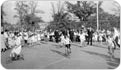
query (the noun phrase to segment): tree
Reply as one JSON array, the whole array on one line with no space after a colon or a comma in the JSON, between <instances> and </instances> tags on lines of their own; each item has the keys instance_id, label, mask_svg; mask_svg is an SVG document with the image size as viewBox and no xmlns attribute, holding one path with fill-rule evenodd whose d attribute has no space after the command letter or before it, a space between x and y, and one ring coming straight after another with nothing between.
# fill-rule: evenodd
<instances>
[{"instance_id":1,"label":"tree","mask_svg":"<svg viewBox=\"0 0 121 70\"><path fill-rule=\"evenodd\" d=\"M100 29L104 28L103 29L112 29L113 27L117 27L118 28L120 27L120 17L116 15L110 14L108 12L106 12L101 8L101 5L102 5L103 1L99 1L99 6L98 7L99 7L99 23L100 25L99 26L100 26ZM114 4L116 3L114 2ZM118 9L118 8L115 8ZM116 6L117 7L117 6Z\"/></svg>"},{"instance_id":2,"label":"tree","mask_svg":"<svg viewBox=\"0 0 121 70\"><path fill-rule=\"evenodd\" d=\"M120 16L120 6L117 2L113 2L113 4L115 7L111 10L114 11L116 16Z\"/></svg>"},{"instance_id":3,"label":"tree","mask_svg":"<svg viewBox=\"0 0 121 70\"><path fill-rule=\"evenodd\" d=\"M38 25L39 27L38 22L43 22L41 18L41 17L36 16L36 13L45 13L43 11L39 10L36 9L37 5L37 3L33 1L17 1L16 4L16 6L15 10L17 11L17 15L16 13L15 17L18 17L20 21L18 22L20 23L22 28L29 30L31 29L34 30L37 28L39 28ZM37 27L36 28L36 26L37 26Z\"/></svg>"},{"instance_id":4,"label":"tree","mask_svg":"<svg viewBox=\"0 0 121 70\"><path fill-rule=\"evenodd\" d=\"M5 24L4 20L4 16L6 16L6 13L4 11L4 5L2 5L1 8L1 27L2 25L4 29L4 22Z\"/></svg>"},{"instance_id":5,"label":"tree","mask_svg":"<svg viewBox=\"0 0 121 70\"><path fill-rule=\"evenodd\" d=\"M19 19L18 23L19 23L22 28L22 29L25 28L26 25L27 27L27 23L25 22L25 18L28 13L29 9L29 8L26 2L24 1L17 1L16 3L16 7L14 8L17 12L17 13L14 17Z\"/></svg>"},{"instance_id":6,"label":"tree","mask_svg":"<svg viewBox=\"0 0 121 70\"><path fill-rule=\"evenodd\" d=\"M60 1L57 5L57 11L55 11L55 8L53 3L51 3L52 7L52 13L53 21L49 23L51 24L48 26L48 29L56 30L57 29L61 30L62 29L68 29L69 27L68 26L70 22L69 18L67 17L69 17L69 13L64 10L64 2L61 6L61 2Z\"/></svg>"},{"instance_id":7,"label":"tree","mask_svg":"<svg viewBox=\"0 0 121 70\"><path fill-rule=\"evenodd\" d=\"M118 16L111 14L108 13L103 11L102 13L99 13L99 28L102 29L106 29L107 31L107 29L111 30L113 27L120 28L120 18Z\"/></svg>"},{"instance_id":8,"label":"tree","mask_svg":"<svg viewBox=\"0 0 121 70\"><path fill-rule=\"evenodd\" d=\"M90 2L84 1L77 1L77 3L75 4L73 4L67 1L66 3L67 5L68 12L70 12L76 15L80 20L81 21L89 21L87 20L88 18L88 17L95 13L96 13L96 4L91 1Z\"/></svg>"}]
</instances>

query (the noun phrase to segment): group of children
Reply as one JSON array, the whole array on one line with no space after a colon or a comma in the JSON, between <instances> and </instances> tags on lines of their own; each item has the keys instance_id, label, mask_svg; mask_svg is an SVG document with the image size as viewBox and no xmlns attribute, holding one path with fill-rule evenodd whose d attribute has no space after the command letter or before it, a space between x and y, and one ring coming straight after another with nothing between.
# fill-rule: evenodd
<instances>
[{"instance_id":1,"label":"group of children","mask_svg":"<svg viewBox=\"0 0 121 70\"><path fill-rule=\"evenodd\" d=\"M10 53L10 56L9 57L13 60L15 60L21 57L21 53L20 55L22 48L21 42L22 40L22 35L18 32L13 32L15 33L9 32L1 32L1 37L2 35L1 39L2 37L1 43L2 41L1 45L2 44L1 52L4 52L8 49L12 49Z\"/></svg>"},{"instance_id":2,"label":"group of children","mask_svg":"<svg viewBox=\"0 0 121 70\"><path fill-rule=\"evenodd\" d=\"M29 43L36 42L41 39L41 35L39 33L37 34L31 34L31 36L29 36L28 32L22 32L24 33L20 32L15 32L14 34L12 33L9 34L9 36L7 36L7 32L3 33L4 32L1 32L1 36L3 37L0 37L4 39L2 39L3 41L1 42L4 42L3 46L6 46L6 42L8 42L9 46L10 49L12 46L12 52L11 50L10 56L12 59L16 59L20 57L21 57L21 53L20 55L22 48L22 41L24 40L25 43ZM65 34L62 33L60 37L61 40L60 43L62 46L65 46L65 54L70 54L71 52L71 42L72 42L68 34L65 33ZM114 43L114 39L113 41L114 38L111 38L109 35L106 40L108 43L109 48L109 52L112 53L113 56L114 54L113 55L114 51L113 49L115 45ZM80 39L80 46L84 46L83 43L85 42L86 38L85 36L89 35L84 31L80 31L82 32L78 34ZM115 32L113 37L117 38L116 31ZM119 41L121 40L119 39L118 38L118 43L121 43ZM13 38L13 42L12 40Z\"/></svg>"},{"instance_id":3,"label":"group of children","mask_svg":"<svg viewBox=\"0 0 121 70\"><path fill-rule=\"evenodd\" d=\"M22 40L22 35L18 34L20 33L19 32L15 33L15 43L14 47L11 52L10 55L11 59L14 60L19 59L21 57L21 53L20 55L22 48L21 42ZM23 60L23 57L22 58Z\"/></svg>"}]
</instances>

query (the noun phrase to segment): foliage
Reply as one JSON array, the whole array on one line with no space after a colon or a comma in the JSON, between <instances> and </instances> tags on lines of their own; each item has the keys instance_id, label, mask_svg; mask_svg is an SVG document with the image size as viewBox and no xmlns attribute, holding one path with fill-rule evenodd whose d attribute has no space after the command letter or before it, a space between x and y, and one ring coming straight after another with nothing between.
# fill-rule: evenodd
<instances>
[{"instance_id":1,"label":"foliage","mask_svg":"<svg viewBox=\"0 0 121 70\"><path fill-rule=\"evenodd\" d=\"M70 28L66 25L69 25L70 21L68 17L70 16L68 12L65 11L63 5L65 4L61 5L59 4L57 5L58 9L56 13L55 8L52 2L52 7L53 11L51 12L53 12L52 17L53 17L53 21L49 23L51 24L46 28L49 29L56 30L57 29L61 30L63 29L67 29Z\"/></svg>"},{"instance_id":2,"label":"foliage","mask_svg":"<svg viewBox=\"0 0 121 70\"><path fill-rule=\"evenodd\" d=\"M75 4L73 4L67 1L66 4L67 4L67 8L68 12L70 12L76 15L80 20L81 21L87 21L88 17L95 13L96 13L96 7L95 3L91 2L93 1L86 2L88 1L77 1L77 3Z\"/></svg>"},{"instance_id":3,"label":"foliage","mask_svg":"<svg viewBox=\"0 0 121 70\"><path fill-rule=\"evenodd\" d=\"M5 24L4 17L4 16L8 15L4 12L4 6L2 4L1 9L1 26L5 27L4 26L4 22Z\"/></svg>"},{"instance_id":4,"label":"foliage","mask_svg":"<svg viewBox=\"0 0 121 70\"><path fill-rule=\"evenodd\" d=\"M16 4L16 8L15 9L17 12L18 13L14 16L17 17L21 20L19 22L21 25L22 29L24 29L31 30L29 29L36 30L34 29L39 28L38 25L39 27L38 22L43 22L41 19L41 17L36 16L36 13L44 13L40 10L37 10L36 7L37 7L37 3L33 1L17 1Z\"/></svg>"},{"instance_id":5,"label":"foliage","mask_svg":"<svg viewBox=\"0 0 121 70\"><path fill-rule=\"evenodd\" d=\"M77 3L75 4L73 4L67 1L68 2L65 2L61 7L59 3L58 6L57 5L58 9L58 10L59 11L55 12L55 8L53 4L52 3L53 12L52 16L54 20L55 21L49 23L51 24L46 28L51 29L53 30L54 29L60 29L58 30L65 29L70 29L71 28L76 29L80 29L81 25L85 23L85 21L87 21L89 17L90 16L95 13L96 13L96 8L94 3L93 2L81 1L77 1ZM73 17L69 14L73 14L77 16L80 20L80 22L74 22L76 21L72 20L69 19ZM66 11L63 7L64 4L66 7Z\"/></svg>"}]
</instances>

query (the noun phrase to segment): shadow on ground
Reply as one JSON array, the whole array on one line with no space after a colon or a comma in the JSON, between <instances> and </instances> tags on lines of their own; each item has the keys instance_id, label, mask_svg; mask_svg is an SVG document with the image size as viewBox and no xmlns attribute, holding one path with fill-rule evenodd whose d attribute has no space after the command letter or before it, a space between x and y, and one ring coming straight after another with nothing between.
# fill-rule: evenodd
<instances>
[{"instance_id":1,"label":"shadow on ground","mask_svg":"<svg viewBox=\"0 0 121 70\"><path fill-rule=\"evenodd\" d=\"M95 52L88 51L82 50L82 51L87 53L93 55L99 56L106 60L107 64L111 67L107 67L110 69L113 69L119 66L120 62L120 58L116 58L114 57L112 61L109 55L107 55Z\"/></svg>"},{"instance_id":2,"label":"shadow on ground","mask_svg":"<svg viewBox=\"0 0 121 70\"><path fill-rule=\"evenodd\" d=\"M51 51L63 56L67 58L70 58L69 55L66 54L57 50L51 50Z\"/></svg>"},{"instance_id":3,"label":"shadow on ground","mask_svg":"<svg viewBox=\"0 0 121 70\"><path fill-rule=\"evenodd\" d=\"M44 44L49 44L45 41L42 41L39 43Z\"/></svg>"},{"instance_id":4,"label":"shadow on ground","mask_svg":"<svg viewBox=\"0 0 121 70\"><path fill-rule=\"evenodd\" d=\"M57 45L53 44L53 47L54 45L57 49L61 48L64 48L66 46L62 45L64 46L60 45Z\"/></svg>"},{"instance_id":5,"label":"shadow on ground","mask_svg":"<svg viewBox=\"0 0 121 70\"><path fill-rule=\"evenodd\" d=\"M102 44L99 42L98 41L96 45L95 43L91 46L102 48L108 49L108 46L106 42L102 42ZM119 47L116 47L116 50L119 50Z\"/></svg>"}]
</instances>

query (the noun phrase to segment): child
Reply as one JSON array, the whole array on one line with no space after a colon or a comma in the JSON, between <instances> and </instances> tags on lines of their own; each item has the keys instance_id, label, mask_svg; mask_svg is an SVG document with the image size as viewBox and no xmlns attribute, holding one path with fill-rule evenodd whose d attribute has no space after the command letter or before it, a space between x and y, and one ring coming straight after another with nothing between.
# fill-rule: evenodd
<instances>
[{"instance_id":1,"label":"child","mask_svg":"<svg viewBox=\"0 0 121 70\"><path fill-rule=\"evenodd\" d=\"M12 60L15 60L19 58L20 56L21 51L22 47L21 44L22 36L21 36L17 33L16 32L15 41L15 45L10 54L10 58L11 56ZM22 57L22 59L23 59L23 58Z\"/></svg>"},{"instance_id":2,"label":"child","mask_svg":"<svg viewBox=\"0 0 121 70\"><path fill-rule=\"evenodd\" d=\"M5 33L3 32L1 32L1 52L5 52L7 48L6 47L5 42L5 38L3 34Z\"/></svg>"},{"instance_id":3,"label":"child","mask_svg":"<svg viewBox=\"0 0 121 70\"><path fill-rule=\"evenodd\" d=\"M109 35L107 39L108 47L108 52L111 58L111 61L114 56L114 50L115 46L113 41L113 37L112 39Z\"/></svg>"},{"instance_id":4,"label":"child","mask_svg":"<svg viewBox=\"0 0 121 70\"><path fill-rule=\"evenodd\" d=\"M25 44L28 44L27 39L28 41L28 33L26 32L24 32L24 38Z\"/></svg>"},{"instance_id":5,"label":"child","mask_svg":"<svg viewBox=\"0 0 121 70\"><path fill-rule=\"evenodd\" d=\"M64 41L64 37L63 33L60 37L61 40L59 44L62 46L60 47L63 47L65 39Z\"/></svg>"},{"instance_id":6,"label":"child","mask_svg":"<svg viewBox=\"0 0 121 70\"><path fill-rule=\"evenodd\" d=\"M80 35L81 44L80 42L81 46L84 46L84 43L86 39L85 38L86 34L87 35L83 30L81 34Z\"/></svg>"},{"instance_id":7,"label":"child","mask_svg":"<svg viewBox=\"0 0 121 70\"><path fill-rule=\"evenodd\" d=\"M71 53L71 47L70 49L71 44L70 46L70 41L69 36L68 38L65 34L64 37L64 43L66 48L65 51L66 55L67 54Z\"/></svg>"}]
</instances>

